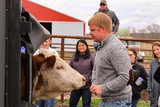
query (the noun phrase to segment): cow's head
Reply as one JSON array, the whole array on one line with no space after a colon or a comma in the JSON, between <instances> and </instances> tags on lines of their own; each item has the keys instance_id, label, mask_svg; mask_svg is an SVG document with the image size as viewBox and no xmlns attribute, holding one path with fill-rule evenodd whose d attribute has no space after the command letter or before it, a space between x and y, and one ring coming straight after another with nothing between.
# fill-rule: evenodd
<instances>
[{"instance_id":1,"label":"cow's head","mask_svg":"<svg viewBox=\"0 0 160 107\"><path fill-rule=\"evenodd\" d=\"M63 60L58 56L56 55L51 51L49 51L45 49L43 49L39 50L40 54L38 55L33 56L33 58L35 62L36 68L38 72L36 72L34 73L33 86L33 99L35 100L42 99L46 99L55 97L63 93L69 92L74 89L78 89L85 85L85 79L83 76L73 69Z\"/></svg>"}]
</instances>

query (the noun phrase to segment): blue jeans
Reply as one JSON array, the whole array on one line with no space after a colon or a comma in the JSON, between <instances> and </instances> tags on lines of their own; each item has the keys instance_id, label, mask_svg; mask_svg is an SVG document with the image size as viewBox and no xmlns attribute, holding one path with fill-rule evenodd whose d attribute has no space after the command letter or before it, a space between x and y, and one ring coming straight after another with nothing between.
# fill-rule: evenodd
<instances>
[{"instance_id":1,"label":"blue jeans","mask_svg":"<svg viewBox=\"0 0 160 107\"><path fill-rule=\"evenodd\" d=\"M54 107L54 99L50 99L46 100L38 100L36 103L38 107Z\"/></svg>"},{"instance_id":2,"label":"blue jeans","mask_svg":"<svg viewBox=\"0 0 160 107\"><path fill-rule=\"evenodd\" d=\"M117 100L102 100L101 104L100 102L100 107L131 107L131 99L133 98L125 98L127 99Z\"/></svg>"},{"instance_id":3,"label":"blue jeans","mask_svg":"<svg viewBox=\"0 0 160 107\"><path fill-rule=\"evenodd\" d=\"M77 107L78 101L79 101L81 96L82 96L82 101L83 107L90 107L92 94L91 93L89 89L90 88L88 88L84 89L74 90L71 92L70 99L69 103L70 107Z\"/></svg>"},{"instance_id":4,"label":"blue jeans","mask_svg":"<svg viewBox=\"0 0 160 107\"><path fill-rule=\"evenodd\" d=\"M138 102L139 98L137 99L132 99L132 106L130 107L137 107Z\"/></svg>"}]
</instances>

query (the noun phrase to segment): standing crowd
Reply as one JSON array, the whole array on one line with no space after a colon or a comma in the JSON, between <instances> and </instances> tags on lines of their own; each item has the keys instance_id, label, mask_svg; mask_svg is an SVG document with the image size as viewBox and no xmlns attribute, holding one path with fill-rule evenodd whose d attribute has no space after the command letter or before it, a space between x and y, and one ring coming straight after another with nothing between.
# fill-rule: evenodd
<instances>
[{"instance_id":1,"label":"standing crowd","mask_svg":"<svg viewBox=\"0 0 160 107\"><path fill-rule=\"evenodd\" d=\"M83 44L88 50L88 46L86 42L82 43L79 42L83 40L78 40L75 55L71 59L70 64L74 69L73 63L78 64L77 66L84 67L80 69L75 68L79 72L83 75L86 75L83 71L87 72L91 76L85 78L90 81L89 87L86 87L89 96L84 97L83 93L85 92L83 87L79 90L75 90L71 92L70 103L70 107L76 107L81 95L82 99L83 107L90 107L91 95L92 94L96 95L101 97L100 107L138 107L138 102L141 97L141 91L147 89L149 93L150 105L152 107L158 107L160 100L159 95L160 97L160 87L159 85L160 81L159 77L160 73L157 73L160 69L159 64L160 66L160 42L153 43L152 50L154 58L150 65L150 69L149 74L146 72L145 68L136 61L137 55L137 51L133 48L126 48L122 42L117 38L116 33L119 27L119 21L114 11L109 10L107 6L107 2L104 0L100 0L100 7L98 11L94 15L94 16L89 19L88 24L90 31L89 35L90 35L94 42L93 46L95 46L96 52L93 61L93 56L91 61L87 62L90 58L86 60L84 57L80 60L82 54L78 48L80 44ZM75 63L75 57L77 53L81 53L79 59ZM132 82L128 84L131 78L135 78ZM86 67L91 69L81 70ZM87 63L83 62L85 65L82 64L82 61L86 61ZM129 74L132 70L132 75ZM89 83L87 81L86 85ZM158 75L155 75L156 72ZM94 66L93 64L94 61Z\"/></svg>"},{"instance_id":2,"label":"standing crowd","mask_svg":"<svg viewBox=\"0 0 160 107\"><path fill-rule=\"evenodd\" d=\"M96 13L89 19L88 24L90 30L89 34L93 40L96 51L94 55L92 55L89 49L88 45L86 41L82 39L78 40L76 46L76 50L70 60L69 65L74 69L85 77L86 81L86 85L78 90L73 90L70 95L69 104L70 107L77 107L79 101L82 96L82 103L83 107L91 107L91 98L93 94L101 98L101 102L99 107L137 107L139 99L141 98L141 90L147 89L149 94L150 106L152 107L156 107L160 106L160 77L159 79L160 71L160 42L154 42L152 46L152 50L154 58L150 64L150 70L148 74L145 69L145 68L136 61L137 53L136 49L132 48L126 48L124 44L120 41L116 35L119 27L119 21L114 11L109 10L107 6L107 2L104 0L100 0L100 7ZM41 100L37 101L37 105L40 107L44 107L45 102L49 102L51 106L45 106L49 107L53 106L54 99L50 99L45 101ZM128 84L131 78L135 78L132 82ZM42 45L41 48L45 48Z\"/></svg>"}]
</instances>

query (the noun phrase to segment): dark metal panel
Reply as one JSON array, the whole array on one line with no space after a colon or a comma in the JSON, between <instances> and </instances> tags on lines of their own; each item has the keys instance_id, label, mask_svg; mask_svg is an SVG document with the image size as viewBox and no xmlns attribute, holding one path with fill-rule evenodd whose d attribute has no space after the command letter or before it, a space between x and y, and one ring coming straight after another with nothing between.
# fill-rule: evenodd
<instances>
[{"instance_id":1,"label":"dark metal panel","mask_svg":"<svg viewBox=\"0 0 160 107\"><path fill-rule=\"evenodd\" d=\"M5 61L5 67L6 65L5 72L5 90L6 94L5 99L5 107L20 107L20 30L19 26L21 19L21 0L6 0L6 29L5 36L6 34L5 47L5 56L6 54Z\"/></svg>"},{"instance_id":2,"label":"dark metal panel","mask_svg":"<svg viewBox=\"0 0 160 107\"><path fill-rule=\"evenodd\" d=\"M6 1L5 0L1 0L0 3L0 51L1 49L0 54L0 107L4 107L4 103L5 89L5 5Z\"/></svg>"}]
</instances>

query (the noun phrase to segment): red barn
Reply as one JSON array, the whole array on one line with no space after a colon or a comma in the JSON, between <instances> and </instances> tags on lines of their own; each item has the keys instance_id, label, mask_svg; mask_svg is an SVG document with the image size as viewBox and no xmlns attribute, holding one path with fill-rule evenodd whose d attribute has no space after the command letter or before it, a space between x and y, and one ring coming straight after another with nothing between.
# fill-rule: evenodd
<instances>
[{"instance_id":1,"label":"red barn","mask_svg":"<svg viewBox=\"0 0 160 107\"><path fill-rule=\"evenodd\" d=\"M86 35L85 28L85 22L81 20L77 19L65 14L59 12L49 8L43 6L32 2L27 0L22 0L22 4L26 11L30 12L35 18L51 32L51 34L56 35L66 35L73 36L71 35L78 36L84 36Z\"/></svg>"}]
</instances>

